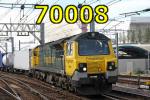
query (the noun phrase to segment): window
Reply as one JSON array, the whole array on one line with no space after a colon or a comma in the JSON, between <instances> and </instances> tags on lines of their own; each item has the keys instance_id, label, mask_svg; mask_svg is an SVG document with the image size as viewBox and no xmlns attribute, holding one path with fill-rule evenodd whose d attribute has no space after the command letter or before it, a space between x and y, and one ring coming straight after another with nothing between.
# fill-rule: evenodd
<instances>
[{"instance_id":1,"label":"window","mask_svg":"<svg viewBox=\"0 0 150 100\"><path fill-rule=\"evenodd\" d=\"M68 55L72 55L73 53L73 49L72 42L68 42L66 48L66 54Z\"/></svg>"},{"instance_id":2,"label":"window","mask_svg":"<svg viewBox=\"0 0 150 100\"><path fill-rule=\"evenodd\" d=\"M87 55L108 55L109 53L109 49L107 41L96 40L90 39L86 39L88 40L80 40L78 41L79 47L79 55L84 55L82 56Z\"/></svg>"},{"instance_id":3,"label":"window","mask_svg":"<svg viewBox=\"0 0 150 100\"><path fill-rule=\"evenodd\" d=\"M118 54L120 60L121 59L136 59L147 58L147 55L145 55L145 51L141 50L138 48L131 47L133 48L120 47L118 52L119 56Z\"/></svg>"},{"instance_id":4,"label":"window","mask_svg":"<svg viewBox=\"0 0 150 100\"><path fill-rule=\"evenodd\" d=\"M37 51L33 51L33 55L36 56L37 56Z\"/></svg>"}]
</instances>

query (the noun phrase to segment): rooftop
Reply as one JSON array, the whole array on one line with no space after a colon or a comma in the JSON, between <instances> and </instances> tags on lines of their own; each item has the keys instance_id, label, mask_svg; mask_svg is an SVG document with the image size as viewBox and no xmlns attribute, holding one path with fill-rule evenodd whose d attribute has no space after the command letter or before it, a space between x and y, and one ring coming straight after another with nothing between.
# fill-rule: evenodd
<instances>
[{"instance_id":1,"label":"rooftop","mask_svg":"<svg viewBox=\"0 0 150 100\"><path fill-rule=\"evenodd\" d=\"M150 17L132 17L131 19L131 23L150 23Z\"/></svg>"}]
</instances>

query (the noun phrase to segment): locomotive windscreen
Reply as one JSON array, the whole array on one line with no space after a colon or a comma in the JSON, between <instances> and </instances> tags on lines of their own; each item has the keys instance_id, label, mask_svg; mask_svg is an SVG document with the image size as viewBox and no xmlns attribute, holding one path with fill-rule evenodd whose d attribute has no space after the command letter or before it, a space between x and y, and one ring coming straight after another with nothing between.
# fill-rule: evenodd
<instances>
[{"instance_id":1,"label":"locomotive windscreen","mask_svg":"<svg viewBox=\"0 0 150 100\"><path fill-rule=\"evenodd\" d=\"M78 52L79 50L79 55L83 56L88 55L105 55L109 54L109 50L108 43L107 41L98 40L90 39L86 39L82 40L79 40L78 42L79 48Z\"/></svg>"}]
</instances>

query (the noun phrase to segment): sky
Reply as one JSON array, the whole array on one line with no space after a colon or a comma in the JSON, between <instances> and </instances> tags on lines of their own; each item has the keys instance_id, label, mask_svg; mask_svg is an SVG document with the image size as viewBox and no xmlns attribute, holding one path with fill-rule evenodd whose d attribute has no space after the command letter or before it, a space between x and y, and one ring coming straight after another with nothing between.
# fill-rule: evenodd
<instances>
[{"instance_id":1,"label":"sky","mask_svg":"<svg viewBox=\"0 0 150 100\"><path fill-rule=\"evenodd\" d=\"M80 3L89 4L94 8L95 6L103 4L108 6L109 10L108 14L109 18L110 19L116 19L116 21L111 21L109 20L106 24L96 24L95 26L97 31L103 29L105 26L105 29L108 29L112 27L115 28L114 25L117 25L116 28L118 29L122 29L126 30L129 28L130 18L132 17L128 17L124 18L126 16L120 16L120 14L130 12L142 10L148 8L150 8L150 0L0 0L0 3L7 3L32 4L40 3L41 4L46 4L50 6L50 7L55 4L61 5L64 9L67 5L77 5ZM64 21L60 24L53 24L49 21L48 14L47 12L47 14L43 21L45 24L45 38L46 42L57 40L63 37L69 36L80 33L81 31L81 29L79 27L79 23L73 24L68 24ZM22 12L19 8L12 8L14 9L0 7L0 22L3 23L8 23L12 22L16 23L20 23L20 15L22 18L23 14L23 10ZM24 13L24 15L22 22L34 23L40 13L40 10L35 10L31 8L25 8ZM18 47L18 41L20 40L23 42L27 41L31 41L34 39L31 35L30 37L15 37L15 48L17 51ZM144 17L142 16L150 17L150 12L145 12L147 13L141 13L141 15L134 15L135 18L135 16ZM28 45L22 45L22 48L30 48L34 47L30 44L26 44ZM33 44L34 46L40 43L37 42L37 40L35 44ZM118 21L122 21L118 26L117 24L120 22ZM9 48L9 51L11 51L11 48ZM0 6L4 6L2 5L0 5ZM117 18L120 17L120 19ZM11 44L9 43L8 43L9 45ZM91 3L94 2L96 3Z\"/></svg>"}]
</instances>

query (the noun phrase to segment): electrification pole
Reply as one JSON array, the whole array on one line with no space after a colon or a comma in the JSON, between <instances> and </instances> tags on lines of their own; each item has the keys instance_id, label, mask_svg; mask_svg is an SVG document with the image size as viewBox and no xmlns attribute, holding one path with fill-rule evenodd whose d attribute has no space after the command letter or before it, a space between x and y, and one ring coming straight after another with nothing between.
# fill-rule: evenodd
<instances>
[{"instance_id":1,"label":"electrification pole","mask_svg":"<svg viewBox=\"0 0 150 100\"><path fill-rule=\"evenodd\" d=\"M115 29L116 39L116 48L117 60L117 74L119 74L119 69L118 71L119 63L118 65L119 61L119 51L118 53L119 49L119 48L118 44L119 46L118 42L118 33L115 25Z\"/></svg>"},{"instance_id":2,"label":"electrification pole","mask_svg":"<svg viewBox=\"0 0 150 100\"><path fill-rule=\"evenodd\" d=\"M45 42L45 32L44 28L44 24L43 22L40 26L40 39L41 39L40 43L43 45Z\"/></svg>"},{"instance_id":3,"label":"electrification pole","mask_svg":"<svg viewBox=\"0 0 150 100\"><path fill-rule=\"evenodd\" d=\"M19 52L21 49L21 43L19 39Z\"/></svg>"},{"instance_id":4,"label":"electrification pole","mask_svg":"<svg viewBox=\"0 0 150 100\"><path fill-rule=\"evenodd\" d=\"M5 43L5 47L6 49L5 48L6 52L5 50L6 54L8 50L7 49L7 43Z\"/></svg>"},{"instance_id":5,"label":"electrification pole","mask_svg":"<svg viewBox=\"0 0 150 100\"><path fill-rule=\"evenodd\" d=\"M14 37L10 37L11 44L12 48L12 54L14 51Z\"/></svg>"},{"instance_id":6,"label":"electrification pole","mask_svg":"<svg viewBox=\"0 0 150 100\"><path fill-rule=\"evenodd\" d=\"M147 63L148 61L147 65L148 63L148 75L150 72L150 52L148 50L148 58Z\"/></svg>"}]
</instances>

